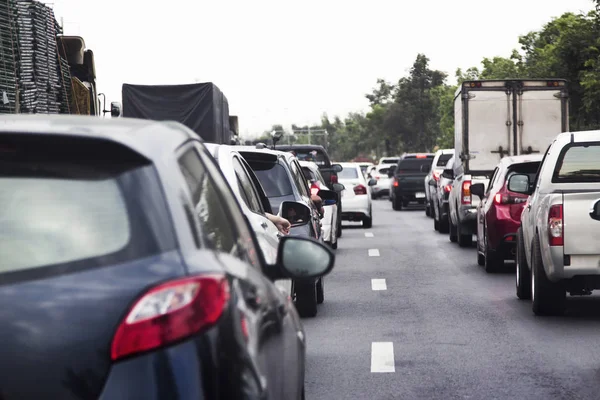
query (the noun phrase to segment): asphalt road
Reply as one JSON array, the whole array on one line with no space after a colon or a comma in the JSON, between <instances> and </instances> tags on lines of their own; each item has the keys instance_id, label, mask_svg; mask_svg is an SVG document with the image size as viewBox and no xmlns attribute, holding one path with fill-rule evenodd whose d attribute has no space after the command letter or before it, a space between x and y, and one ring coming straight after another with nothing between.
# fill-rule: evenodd
<instances>
[{"instance_id":1,"label":"asphalt road","mask_svg":"<svg viewBox=\"0 0 600 400\"><path fill-rule=\"evenodd\" d=\"M596 297L569 298L567 315L563 317L534 317L530 302L516 299L514 284L514 268L508 265L505 273L488 274L477 265L475 249L462 249L448 241L448 236L434 232L432 220L426 217L422 209L393 212L390 201L384 199L373 202L374 224L370 230L359 226L345 227L338 249L335 269L325 280L325 301L315 319L304 319L307 341L306 399L445 399L600 399L600 299Z\"/></svg>"}]
</instances>

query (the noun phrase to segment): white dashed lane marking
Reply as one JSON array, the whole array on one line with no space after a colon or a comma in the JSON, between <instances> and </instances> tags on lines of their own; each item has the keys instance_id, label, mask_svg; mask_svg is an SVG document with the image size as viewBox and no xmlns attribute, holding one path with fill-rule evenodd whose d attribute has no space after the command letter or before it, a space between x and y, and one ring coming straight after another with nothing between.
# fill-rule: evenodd
<instances>
[{"instance_id":1,"label":"white dashed lane marking","mask_svg":"<svg viewBox=\"0 0 600 400\"><path fill-rule=\"evenodd\" d=\"M371 279L372 289L374 291L378 291L387 290L386 280L384 279Z\"/></svg>"},{"instance_id":2,"label":"white dashed lane marking","mask_svg":"<svg viewBox=\"0 0 600 400\"><path fill-rule=\"evenodd\" d=\"M394 352L393 343L391 342L372 342L371 353L371 373L388 373L395 372Z\"/></svg>"},{"instance_id":3,"label":"white dashed lane marking","mask_svg":"<svg viewBox=\"0 0 600 400\"><path fill-rule=\"evenodd\" d=\"M365 235L365 237L374 237L374 234L370 232L366 232Z\"/></svg>"},{"instance_id":4,"label":"white dashed lane marking","mask_svg":"<svg viewBox=\"0 0 600 400\"><path fill-rule=\"evenodd\" d=\"M380 255L379 250L377 249L369 249L368 251L368 255L371 257L379 257Z\"/></svg>"}]
</instances>

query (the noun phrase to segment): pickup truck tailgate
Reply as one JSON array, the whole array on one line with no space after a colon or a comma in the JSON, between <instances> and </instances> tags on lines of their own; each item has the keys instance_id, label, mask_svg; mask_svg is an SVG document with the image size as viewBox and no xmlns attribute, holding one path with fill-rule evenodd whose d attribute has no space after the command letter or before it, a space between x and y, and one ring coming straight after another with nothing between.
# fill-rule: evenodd
<instances>
[{"instance_id":1,"label":"pickup truck tailgate","mask_svg":"<svg viewBox=\"0 0 600 400\"><path fill-rule=\"evenodd\" d=\"M599 191L574 193L563 193L563 219L564 255L600 255L600 221L593 220L589 215L591 207L596 201L600 199L600 189Z\"/></svg>"},{"instance_id":2,"label":"pickup truck tailgate","mask_svg":"<svg viewBox=\"0 0 600 400\"><path fill-rule=\"evenodd\" d=\"M413 174L415 175L398 175L397 178L399 183L399 187L404 190L425 192L425 187L424 180L427 174L417 174L419 175Z\"/></svg>"}]
</instances>

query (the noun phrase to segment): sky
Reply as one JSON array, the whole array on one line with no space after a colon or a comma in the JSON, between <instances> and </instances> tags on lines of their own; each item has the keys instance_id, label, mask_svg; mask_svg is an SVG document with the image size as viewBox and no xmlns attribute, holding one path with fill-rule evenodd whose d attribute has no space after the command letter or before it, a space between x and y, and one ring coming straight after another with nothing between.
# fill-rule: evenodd
<instances>
[{"instance_id":1,"label":"sky","mask_svg":"<svg viewBox=\"0 0 600 400\"><path fill-rule=\"evenodd\" d=\"M375 88L377 77L394 82L407 73L419 52L426 54L433 69L443 70L453 77L456 69L478 66L483 57L508 56L518 45L518 36L540 28L547 22L565 12L590 11L594 5L592 0L506 0L502 2L485 0L409 0L306 0L299 2L280 0L171 0L167 1L113 0L48 0L53 6L57 19L64 21L65 34L80 35L95 55L98 91L106 94L107 101L121 101L121 84L181 84L197 82L213 82L223 91L229 102L230 114L238 116L242 137L256 136L278 123L286 125L317 123L324 112L331 117L369 109L365 95Z\"/></svg>"}]
</instances>

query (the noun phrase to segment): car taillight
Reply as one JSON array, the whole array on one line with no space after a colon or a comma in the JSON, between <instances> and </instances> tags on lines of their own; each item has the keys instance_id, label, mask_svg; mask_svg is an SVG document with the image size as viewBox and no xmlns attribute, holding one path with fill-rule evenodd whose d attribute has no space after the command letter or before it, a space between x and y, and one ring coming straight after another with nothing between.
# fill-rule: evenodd
<instances>
[{"instance_id":1,"label":"car taillight","mask_svg":"<svg viewBox=\"0 0 600 400\"><path fill-rule=\"evenodd\" d=\"M367 189L364 185L360 184L354 187L354 193L357 195L366 195L367 193Z\"/></svg>"},{"instance_id":2,"label":"car taillight","mask_svg":"<svg viewBox=\"0 0 600 400\"><path fill-rule=\"evenodd\" d=\"M550 206L548 217L548 226L549 246L563 246L564 242L563 233L563 205L561 204Z\"/></svg>"},{"instance_id":3,"label":"car taillight","mask_svg":"<svg viewBox=\"0 0 600 400\"><path fill-rule=\"evenodd\" d=\"M398 181L394 179L393 184L394 187L398 187L399 186L399 182Z\"/></svg>"},{"instance_id":4,"label":"car taillight","mask_svg":"<svg viewBox=\"0 0 600 400\"><path fill-rule=\"evenodd\" d=\"M433 173L433 177L435 181L439 181L441 173L438 171L434 171Z\"/></svg>"},{"instance_id":5,"label":"car taillight","mask_svg":"<svg viewBox=\"0 0 600 400\"><path fill-rule=\"evenodd\" d=\"M338 179L337 175L331 175L330 180L331 184L338 183Z\"/></svg>"},{"instance_id":6,"label":"car taillight","mask_svg":"<svg viewBox=\"0 0 600 400\"><path fill-rule=\"evenodd\" d=\"M512 196L508 194L502 193L497 193L494 197L494 203L497 205L516 204L520 204L525 203L527 199L525 198Z\"/></svg>"},{"instance_id":7,"label":"car taillight","mask_svg":"<svg viewBox=\"0 0 600 400\"><path fill-rule=\"evenodd\" d=\"M446 193L450 193L452 189L452 185L449 184L444 186L444 190Z\"/></svg>"},{"instance_id":8,"label":"car taillight","mask_svg":"<svg viewBox=\"0 0 600 400\"><path fill-rule=\"evenodd\" d=\"M462 190L461 203L464 204L471 204L471 190L470 192L471 180L467 180L462 182Z\"/></svg>"},{"instance_id":9,"label":"car taillight","mask_svg":"<svg viewBox=\"0 0 600 400\"><path fill-rule=\"evenodd\" d=\"M111 345L111 357L113 361L138 353L159 348L197 333L215 324L221 316L230 296L228 282L225 276L221 274L214 274L180 279L162 284L149 290L135 303L117 329Z\"/></svg>"}]
</instances>

